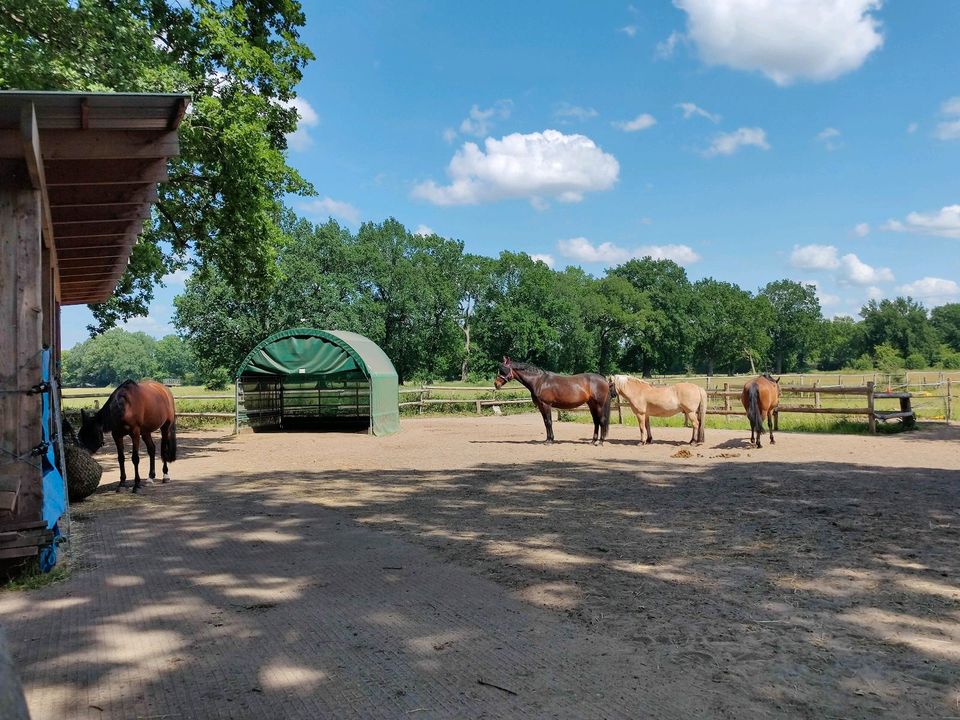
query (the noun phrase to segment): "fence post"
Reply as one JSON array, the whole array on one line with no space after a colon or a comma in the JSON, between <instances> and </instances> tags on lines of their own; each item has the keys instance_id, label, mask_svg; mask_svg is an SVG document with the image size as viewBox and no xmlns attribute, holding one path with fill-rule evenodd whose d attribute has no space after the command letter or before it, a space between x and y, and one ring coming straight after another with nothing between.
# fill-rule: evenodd
<instances>
[{"instance_id":1,"label":"fence post","mask_svg":"<svg viewBox=\"0 0 960 720\"><path fill-rule=\"evenodd\" d=\"M953 406L952 399L952 384L953 380L949 377L950 376L946 377L947 399L947 420L948 422L952 420L952 410Z\"/></svg>"},{"instance_id":2,"label":"fence post","mask_svg":"<svg viewBox=\"0 0 960 720\"><path fill-rule=\"evenodd\" d=\"M418 395L419 400L418 401L418 414L422 414L424 405L425 391L421 385L420 391Z\"/></svg>"},{"instance_id":3,"label":"fence post","mask_svg":"<svg viewBox=\"0 0 960 720\"><path fill-rule=\"evenodd\" d=\"M875 383L871 381L866 382L867 392L868 425L869 433L874 434L876 433L876 420L874 412L875 405L874 392Z\"/></svg>"},{"instance_id":4,"label":"fence post","mask_svg":"<svg viewBox=\"0 0 960 720\"><path fill-rule=\"evenodd\" d=\"M730 408L730 398L728 394L729 389L729 385L728 381L723 383L724 399L724 410L729 412ZM729 422L729 415L725 415L725 422Z\"/></svg>"},{"instance_id":5,"label":"fence post","mask_svg":"<svg viewBox=\"0 0 960 720\"><path fill-rule=\"evenodd\" d=\"M481 416L481 402L478 398L476 401L476 413Z\"/></svg>"},{"instance_id":6,"label":"fence post","mask_svg":"<svg viewBox=\"0 0 960 720\"><path fill-rule=\"evenodd\" d=\"M820 380L818 379L814 381L814 386L815 390L814 393L815 404L815 408L821 408L821 395L819 391Z\"/></svg>"},{"instance_id":7,"label":"fence post","mask_svg":"<svg viewBox=\"0 0 960 720\"><path fill-rule=\"evenodd\" d=\"M842 387L842 374L838 374L838 387Z\"/></svg>"}]
</instances>

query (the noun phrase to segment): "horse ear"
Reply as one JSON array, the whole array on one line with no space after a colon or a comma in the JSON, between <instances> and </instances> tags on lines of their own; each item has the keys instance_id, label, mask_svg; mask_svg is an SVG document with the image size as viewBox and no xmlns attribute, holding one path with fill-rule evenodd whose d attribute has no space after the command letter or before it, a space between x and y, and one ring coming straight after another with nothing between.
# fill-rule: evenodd
<instances>
[{"instance_id":1,"label":"horse ear","mask_svg":"<svg viewBox=\"0 0 960 720\"><path fill-rule=\"evenodd\" d=\"M779 377L777 377L775 381L778 385L780 382L781 378Z\"/></svg>"}]
</instances>

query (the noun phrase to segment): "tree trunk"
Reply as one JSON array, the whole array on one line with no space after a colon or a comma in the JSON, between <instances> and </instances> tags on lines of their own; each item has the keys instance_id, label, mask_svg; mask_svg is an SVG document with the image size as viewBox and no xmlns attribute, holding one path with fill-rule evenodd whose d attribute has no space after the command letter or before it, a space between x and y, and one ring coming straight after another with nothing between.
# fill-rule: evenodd
<instances>
[{"instance_id":1,"label":"tree trunk","mask_svg":"<svg viewBox=\"0 0 960 720\"><path fill-rule=\"evenodd\" d=\"M465 346L464 350L465 354L461 369L461 382L466 382L469 370L470 352L470 327L468 323L465 323L463 327L461 328L465 335Z\"/></svg>"},{"instance_id":2,"label":"tree trunk","mask_svg":"<svg viewBox=\"0 0 960 720\"><path fill-rule=\"evenodd\" d=\"M779 376L783 371L783 352L781 351L776 353L776 366L775 371Z\"/></svg>"},{"instance_id":3,"label":"tree trunk","mask_svg":"<svg viewBox=\"0 0 960 720\"><path fill-rule=\"evenodd\" d=\"M714 360L711 358L707 358L707 376L712 377L714 373Z\"/></svg>"}]
</instances>

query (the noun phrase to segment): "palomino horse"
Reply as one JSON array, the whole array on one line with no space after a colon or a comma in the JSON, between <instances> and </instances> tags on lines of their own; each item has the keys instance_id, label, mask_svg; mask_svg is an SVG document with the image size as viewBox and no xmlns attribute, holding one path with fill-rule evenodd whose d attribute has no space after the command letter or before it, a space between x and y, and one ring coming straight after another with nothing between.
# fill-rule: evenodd
<instances>
[{"instance_id":1,"label":"palomino horse","mask_svg":"<svg viewBox=\"0 0 960 720\"><path fill-rule=\"evenodd\" d=\"M756 448L760 448L763 431L763 418L767 419L771 444L775 444L773 432L773 413L778 407L781 394L779 379L775 379L766 372L746 384L743 389L741 399L749 420L751 429L751 446L755 441Z\"/></svg>"},{"instance_id":2,"label":"palomino horse","mask_svg":"<svg viewBox=\"0 0 960 720\"><path fill-rule=\"evenodd\" d=\"M95 413L88 414L82 410L82 426L78 434L78 441L91 453L98 451L104 444L104 429L111 432L117 447L120 470L120 481L117 491L126 486L126 476L123 445L123 436L130 435L132 442L131 456L134 469L134 481L133 492L138 493L142 487L139 472L139 446L142 437L149 454L149 483L155 480L155 445L150 432L160 429L163 483L169 482L168 463L176 460L176 420L174 399L169 389L160 383L149 381L136 382L128 379L114 391L101 409Z\"/></svg>"},{"instance_id":3,"label":"palomino horse","mask_svg":"<svg viewBox=\"0 0 960 720\"><path fill-rule=\"evenodd\" d=\"M670 386L656 387L635 377L620 374L611 376L610 383L619 395L626 398L637 418L640 430L640 445L644 444L644 431L646 431L646 443L653 443L650 427L650 417L668 417L683 412L694 430L689 444L703 444L705 437L704 423L707 404L707 395L704 389L692 383L680 383Z\"/></svg>"},{"instance_id":4,"label":"palomino horse","mask_svg":"<svg viewBox=\"0 0 960 720\"><path fill-rule=\"evenodd\" d=\"M608 433L610 416L611 399L610 386L602 375L591 373L568 375L556 374L525 363L514 363L505 355L494 384L497 390L511 380L517 380L529 390L534 403L542 414L547 434L547 443L554 442L551 408L555 407L561 409L573 409L584 404L588 404L594 423L593 444L602 444Z\"/></svg>"}]
</instances>

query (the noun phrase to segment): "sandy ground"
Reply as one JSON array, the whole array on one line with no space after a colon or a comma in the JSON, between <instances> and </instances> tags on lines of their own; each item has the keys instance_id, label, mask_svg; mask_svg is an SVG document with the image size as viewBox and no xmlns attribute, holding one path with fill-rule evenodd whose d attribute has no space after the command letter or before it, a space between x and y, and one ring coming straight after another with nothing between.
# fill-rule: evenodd
<instances>
[{"instance_id":1,"label":"sandy ground","mask_svg":"<svg viewBox=\"0 0 960 720\"><path fill-rule=\"evenodd\" d=\"M686 451L687 429L655 430L656 445L637 447L637 428L614 427L604 448L585 443L590 426L556 422L557 443L546 446L540 417L526 416L405 420L401 434L383 439L359 434L244 434L235 438L211 432L186 434L172 485L149 487L143 498L104 492L77 509L86 533L120 513L152 513L174 525L186 512L197 534L181 551L204 547L204 531L214 538L223 526L205 524L214 502L232 517L269 515L270 508L360 530L397 547L420 546L424 564L451 568L480 583L470 593L478 625L504 613L532 613L526 620L546 629L535 652L547 663L554 652L565 656L596 699L593 708L599 717L629 717L632 702L638 717L960 718L960 428L940 426L880 437L780 433L776 445L749 450L742 432L708 430L706 445ZM31 670L45 667L40 650L23 671L33 706L43 705L54 683L32 681ZM103 556L75 579L40 592L41 601L56 603L87 575L105 571ZM33 604L0 597L0 618L26 619ZM563 716L565 712L540 705L542 711L492 707L489 716ZM234 543L263 542L266 531L260 520ZM427 717L481 716L474 710L444 712L439 705ZM117 481L116 468L105 460L104 491ZM283 560L293 574L308 572L292 554ZM12 632L15 652L26 653L24 635ZM549 682L526 689L550 698ZM228 554L219 571L231 568Z\"/></svg>"}]
</instances>

